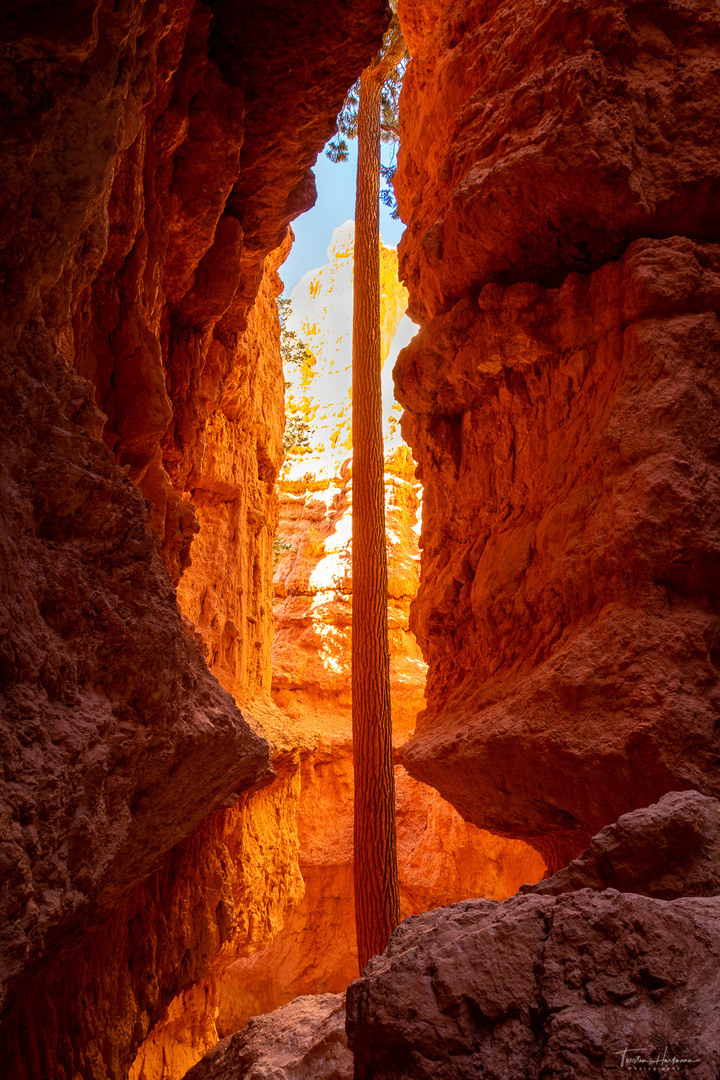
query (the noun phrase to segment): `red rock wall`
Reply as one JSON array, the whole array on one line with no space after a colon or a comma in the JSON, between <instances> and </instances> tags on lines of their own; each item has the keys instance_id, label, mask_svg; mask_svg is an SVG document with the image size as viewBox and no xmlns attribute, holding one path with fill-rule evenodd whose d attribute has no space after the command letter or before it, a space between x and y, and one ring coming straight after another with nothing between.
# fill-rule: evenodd
<instances>
[{"instance_id":1,"label":"red rock wall","mask_svg":"<svg viewBox=\"0 0 720 1080\"><path fill-rule=\"evenodd\" d=\"M178 997L203 991L204 1007L194 1010L201 1026L180 1076L217 1040L211 994L222 949L232 949L236 953L262 949L283 924L286 909L300 899L304 888L297 867L297 851L288 850L296 836L294 778L286 775L256 795L243 795L232 810L222 810L208 818L163 859L161 867L115 903L85 918L81 950L66 949L42 971L3 1018L3 1063L7 1077L127 1077L135 1050ZM156 1058L149 1076L163 1075Z\"/></svg>"},{"instance_id":2,"label":"red rock wall","mask_svg":"<svg viewBox=\"0 0 720 1080\"><path fill-rule=\"evenodd\" d=\"M2 731L4 780L2 795L3 879L2 910L3 992L6 1006L33 993L32 984L53 983L46 964L79 938L86 939L98 918L97 907L116 910L127 931L128 890L137 886L169 851L224 801L268 774L268 745L251 730L231 698L208 673L196 644L183 630L170 581L159 557L146 503L98 437L102 422L93 403L93 387L73 374L56 355L46 331L36 326L3 361L2 427L3 671ZM58 1028L47 1026L48 1052L37 1065L33 1040L19 1043L30 1076L65 1076L67 1041L53 1046ZM9 1075L24 1075L14 1060L14 1019L5 1014L2 1057ZM90 978L93 956L81 955L74 964L64 955L57 969L66 980ZM79 1003L67 984L59 1005L72 1011ZM96 937L109 950L121 927ZM96 958L101 967L110 962L106 950ZM99 1023L97 1013L82 1023Z\"/></svg>"},{"instance_id":3,"label":"red rock wall","mask_svg":"<svg viewBox=\"0 0 720 1080\"><path fill-rule=\"evenodd\" d=\"M305 888L304 898L286 916L283 928L265 949L234 960L224 970L218 996L217 1030L221 1038L242 1028L252 1016L270 1011L300 995L343 991L358 974L352 868L352 746L348 723L344 732L315 732L316 746L311 754L303 758L299 808L300 868ZM400 764L396 768L398 851L402 918L478 895L502 900L515 894L522 883L537 880L544 872L543 860L525 843L498 838L463 821L451 805L429 786L412 779Z\"/></svg>"},{"instance_id":4,"label":"red rock wall","mask_svg":"<svg viewBox=\"0 0 720 1080\"><path fill-rule=\"evenodd\" d=\"M219 979L217 1030L222 1038L242 1028L252 1016L275 1009L299 995L343 991L358 973L352 872L353 784L350 683L352 584L350 553L352 498L351 460L339 453L336 472L321 449L325 437L316 424L296 470L304 479L283 477L280 483L279 553L274 579L276 632L273 648L273 697L306 741L301 753L297 820L300 870L305 890L302 900L288 912L281 930L263 950L230 958ZM431 787L414 780L399 763L396 767L399 871L402 917L476 896L506 899L524 882L538 880L546 869L540 855L525 843L494 836L468 823ZM424 702L425 667L408 624L408 607L417 589L419 560L415 527L420 502L407 447L399 447L385 458L390 614L390 671L394 740L397 746L406 739ZM177 1022L166 1061L191 1040L191 1024ZM168 1067L161 1076L176 1080Z\"/></svg>"},{"instance_id":5,"label":"red rock wall","mask_svg":"<svg viewBox=\"0 0 720 1080\"><path fill-rule=\"evenodd\" d=\"M160 1017L147 1033L127 1075L130 1080L178 1080L218 1039L217 1021L219 992L229 966L238 957L264 951L302 901L306 889L298 865L298 839L297 818L301 779L296 749L279 755L275 746L274 763L279 779L230 810L207 821L196 832L180 864L184 875L180 902L175 907L176 926L169 920L167 929L170 940L181 943L180 958L182 978L166 979L160 1008L152 1018Z\"/></svg>"},{"instance_id":6,"label":"red rock wall","mask_svg":"<svg viewBox=\"0 0 720 1080\"><path fill-rule=\"evenodd\" d=\"M272 601L273 542L277 523L277 498L275 481L282 459L284 381L279 342L279 325L275 299L282 289L276 263L286 257L290 239L268 257L258 296L247 318L247 328L242 337L242 349L220 389L219 401L205 425L202 466L191 493L199 530L192 547L192 565L186 569L178 587L178 603L202 640L207 663L222 685L242 704L260 693L269 694L273 632Z\"/></svg>"},{"instance_id":7,"label":"red rock wall","mask_svg":"<svg viewBox=\"0 0 720 1080\"><path fill-rule=\"evenodd\" d=\"M159 5L142 1L78 0L71 9L16 1L3 15L0 84L6 100L0 251L4 292L0 329L2 393L2 726L4 781L0 806L3 873L1 959L4 1002L0 1060L8 1077L124 1077L139 1042L173 995L205 974L218 947L267 902L262 874L252 897L231 900L231 810L191 835L202 820L268 776L268 744L251 730L231 697L208 672L194 636L184 633L172 584L189 564L191 541L210 503L225 503L218 529L232 528L254 587L247 605L258 612L267 585L274 476L280 458L281 388L276 355L260 362L251 311L269 253L282 243L290 219L313 200L309 166L329 133L344 92L376 47L387 13L379 0L353 6L273 3L257 11L226 2ZM267 664L254 656L226 660L240 685L261 690ZM214 464L234 439L235 474L226 490ZM292 859L274 900L277 918L292 890ZM238 442L242 409L267 402L263 419L249 418ZM215 614L224 631L233 614L222 596ZM207 544L196 574L213 576Z\"/></svg>"},{"instance_id":8,"label":"red rock wall","mask_svg":"<svg viewBox=\"0 0 720 1080\"><path fill-rule=\"evenodd\" d=\"M400 16L413 59L404 84L402 145L396 189L407 228L399 251L414 310L429 319L491 281L559 284L571 270L585 273L622 254L632 239L676 235L713 239L719 226L720 163L716 150L720 124L720 90L717 82L718 12L711 0L665 0L652 6L625 0L555 0L539 9L533 0L461 0L451 5L438 0L400 0Z\"/></svg>"},{"instance_id":9,"label":"red rock wall","mask_svg":"<svg viewBox=\"0 0 720 1080\"><path fill-rule=\"evenodd\" d=\"M469 1L444 8L437 4L400 4L413 57L402 94L403 147L396 186L406 230L400 264L423 329L401 356L394 377L406 411L403 423L425 488L421 585L411 621L429 663L428 708L401 754L410 773L435 785L469 821L535 845L553 865L563 865L600 827L671 789L694 787L717 795L720 540L718 268L720 18L716 4L531 3Z\"/></svg>"}]
</instances>

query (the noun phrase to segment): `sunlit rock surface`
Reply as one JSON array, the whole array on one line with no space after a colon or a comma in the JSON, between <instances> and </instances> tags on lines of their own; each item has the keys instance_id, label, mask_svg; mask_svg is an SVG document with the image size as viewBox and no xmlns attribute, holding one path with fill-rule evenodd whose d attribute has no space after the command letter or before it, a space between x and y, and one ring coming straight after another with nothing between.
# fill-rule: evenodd
<instances>
[{"instance_id":1,"label":"sunlit rock surface","mask_svg":"<svg viewBox=\"0 0 720 1080\"><path fill-rule=\"evenodd\" d=\"M289 251L290 239L268 257L255 304L247 318L247 327L242 337L242 350L220 392L220 400L206 427L201 470L191 493L200 529L192 544L192 565L186 569L178 587L178 604L200 640L209 669L238 702L246 704L270 691L270 655L273 633L272 604L272 546L277 520L277 497L275 482L282 458L283 390L282 363L279 348L279 325L274 297L282 290L276 267Z\"/></svg>"},{"instance_id":2,"label":"sunlit rock surface","mask_svg":"<svg viewBox=\"0 0 720 1080\"><path fill-rule=\"evenodd\" d=\"M349 411L352 223L335 232L327 266L306 276L293 293L292 327L308 345L314 362L289 373L292 416L309 417L308 446L289 455L280 483L280 510L275 579L276 632L273 647L273 698L312 747L302 761L298 827L304 899L286 918L284 929L263 951L236 959L225 971L219 997L218 1031L225 1036L243 1026L252 1014L267 1012L298 995L341 990L357 975L352 874L352 765L350 680L352 467ZM535 881L544 873L544 861L528 845L495 837L467 823L432 789L414 780L396 766L399 864L403 916L471 896L507 897L526 881ZM408 608L417 588L419 561L416 528L420 494L407 449L399 444L392 397L385 400L386 454L386 507L389 561L391 688L395 741L406 738L424 701L425 665L408 623ZM404 309L405 292L397 281L395 251L382 249L384 350L387 354Z\"/></svg>"},{"instance_id":3,"label":"sunlit rock surface","mask_svg":"<svg viewBox=\"0 0 720 1080\"><path fill-rule=\"evenodd\" d=\"M300 794L299 749L296 738L281 749L277 731L273 730L273 765L278 775L271 785L204 825L194 837L194 845L183 866L186 877L185 910L178 910L179 931L187 936L188 913L197 906L196 891L200 890L208 914L217 913L222 932L207 953L205 965L196 964L184 982L185 988L171 1000L165 1000L162 1015L140 1047L129 1073L129 1080L177 1080L218 1041L217 1004L226 970L234 959L266 948L304 897L305 888L298 864L298 803ZM209 861L212 873L204 884L202 869ZM189 925L197 921L194 912Z\"/></svg>"},{"instance_id":4,"label":"sunlit rock surface","mask_svg":"<svg viewBox=\"0 0 720 1080\"><path fill-rule=\"evenodd\" d=\"M400 248L400 271L410 290L410 307L425 317L421 332L401 355L395 374L404 425L424 487L421 585L411 619L429 665L428 707L400 756L412 774L436 786L469 821L535 845L556 869L580 852L600 827L676 788L718 792L720 518L717 306L719 293L717 92L720 69L720 14L715 4L673 2L640 9L629 3L464 2L450 6L421 2L399 4L413 58L406 77L401 106L402 148L396 187L408 229Z\"/></svg>"},{"instance_id":5,"label":"sunlit rock surface","mask_svg":"<svg viewBox=\"0 0 720 1080\"><path fill-rule=\"evenodd\" d=\"M292 314L287 324L309 348L310 360L288 370L288 419L302 425L307 445L291 446L283 469L280 486L280 516L274 582L273 698L292 718L319 713L325 723L333 713L347 719L350 702L352 475L351 368L353 222L335 230L326 265L306 275L292 293ZM417 521L420 491L407 448L402 444L397 425L399 414L388 378L397 350L406 338L406 292L397 279L397 252L381 245L381 317L384 372L383 415L386 438L386 511L391 669L394 722L404 729L411 728L423 700L426 667L408 623L408 610L418 582Z\"/></svg>"}]
</instances>

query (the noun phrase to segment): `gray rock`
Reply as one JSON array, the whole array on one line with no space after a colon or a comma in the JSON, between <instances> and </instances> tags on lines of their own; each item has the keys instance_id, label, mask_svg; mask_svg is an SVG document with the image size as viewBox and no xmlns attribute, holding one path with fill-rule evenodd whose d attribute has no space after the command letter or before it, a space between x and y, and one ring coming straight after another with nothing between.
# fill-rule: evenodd
<instances>
[{"instance_id":1,"label":"gray rock","mask_svg":"<svg viewBox=\"0 0 720 1080\"><path fill-rule=\"evenodd\" d=\"M407 919L395 932L384 956L372 958L362 977L347 990L347 1031L356 1060L356 1080L541 1080L638 1075L637 1057L665 1059L665 1067L640 1071L640 1075L692 1076L693 1080L716 1080L720 1062L720 898L690 898L668 901L610 890L601 893L584 889L559 896L523 895L501 902L474 900ZM690 1059L695 1065L668 1071L667 1063L672 1058Z\"/></svg>"},{"instance_id":2,"label":"gray rock","mask_svg":"<svg viewBox=\"0 0 720 1080\"><path fill-rule=\"evenodd\" d=\"M600 831L581 855L558 873L534 885L522 885L520 894L558 895L584 888L599 890L610 888L669 900L685 896L715 896L720 894L720 801L692 790L668 793L656 803L621 816L618 821Z\"/></svg>"},{"instance_id":3,"label":"gray rock","mask_svg":"<svg viewBox=\"0 0 720 1080\"><path fill-rule=\"evenodd\" d=\"M221 1041L186 1073L184 1080L353 1080L353 1054L348 1050L345 1029L344 994L325 994L316 996L302 996L270 1013L251 1019L243 1030Z\"/></svg>"}]
</instances>

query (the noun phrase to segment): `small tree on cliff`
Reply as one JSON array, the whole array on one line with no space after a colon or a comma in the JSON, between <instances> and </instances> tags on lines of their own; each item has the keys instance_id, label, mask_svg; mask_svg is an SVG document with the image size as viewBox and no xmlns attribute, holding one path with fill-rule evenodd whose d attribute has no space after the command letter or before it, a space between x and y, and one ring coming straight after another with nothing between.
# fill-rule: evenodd
<instances>
[{"instance_id":1,"label":"small tree on cliff","mask_svg":"<svg viewBox=\"0 0 720 1080\"><path fill-rule=\"evenodd\" d=\"M284 371L286 375L290 366L300 369L311 366L315 361L307 345L299 336L297 332L289 329L288 320L292 313L292 303L290 298L278 298L277 303L281 331L280 348ZM286 416L283 440L283 448L287 457L297 455L310 448L310 424L303 415L294 415L292 396L288 394L289 383L286 379L285 385L286 393Z\"/></svg>"},{"instance_id":2,"label":"small tree on cliff","mask_svg":"<svg viewBox=\"0 0 720 1080\"><path fill-rule=\"evenodd\" d=\"M397 137L397 104L401 74L399 70L407 51L395 14L378 55L350 93L338 121L340 135L331 146L329 156L339 161L348 156L342 135L358 138L358 157L355 218L352 411L353 465L352 565L353 571L352 679L352 711L354 758L354 886L359 964L361 972L370 956L383 952L392 931L400 920L392 741L387 603L387 563L384 496L384 454L382 433L379 232L379 213L381 162L380 143Z\"/></svg>"}]
</instances>

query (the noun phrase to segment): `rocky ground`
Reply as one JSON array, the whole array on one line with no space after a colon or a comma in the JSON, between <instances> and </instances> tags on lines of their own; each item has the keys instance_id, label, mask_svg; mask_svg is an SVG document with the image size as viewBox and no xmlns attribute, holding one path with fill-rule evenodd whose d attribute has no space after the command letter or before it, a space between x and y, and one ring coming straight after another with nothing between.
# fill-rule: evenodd
<instances>
[{"instance_id":1,"label":"rocky ground","mask_svg":"<svg viewBox=\"0 0 720 1080\"><path fill-rule=\"evenodd\" d=\"M720 802L694 791L667 794L659 803L626 815L600 832L575 864L504 902L473 900L410 917L396 930L384 955L371 959L362 977L348 988L346 1026L342 994L300 999L251 1023L241 1033L226 1039L188 1074L188 1080L299 1080L304 1077L351 1078L474 1080L477 1076L539 1078L548 1076L603 1077L631 1074L714 1077L720 1061L720 1006L715 975L720 945L720 864L716 845Z\"/></svg>"}]
</instances>

